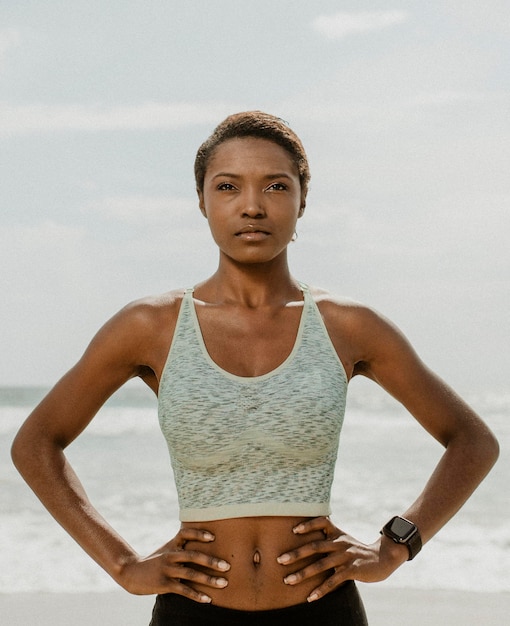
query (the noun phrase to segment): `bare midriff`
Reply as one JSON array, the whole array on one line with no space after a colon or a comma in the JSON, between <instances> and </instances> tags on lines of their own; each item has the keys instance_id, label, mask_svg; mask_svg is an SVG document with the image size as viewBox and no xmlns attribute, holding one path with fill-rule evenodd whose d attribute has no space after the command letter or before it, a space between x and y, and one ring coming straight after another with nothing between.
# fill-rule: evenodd
<instances>
[{"instance_id":1,"label":"bare midriff","mask_svg":"<svg viewBox=\"0 0 510 626\"><path fill-rule=\"evenodd\" d=\"M292 529L307 518L283 517L251 517L205 522L184 522L183 526L207 530L214 534L215 540L210 543L190 541L186 543L185 550L197 550L225 560L232 566L225 574L209 570L204 570L209 574L226 578L229 582L226 587L219 589L193 584L193 587L211 597L213 604L223 607L244 610L265 610L286 607L305 602L311 591L323 582L328 574L323 573L293 586L285 584L284 578L292 573L301 569L320 557L304 559L297 564L288 567L277 562L277 558L282 554L315 540L324 540L324 535L320 530L303 535L294 534Z\"/></svg>"}]
</instances>

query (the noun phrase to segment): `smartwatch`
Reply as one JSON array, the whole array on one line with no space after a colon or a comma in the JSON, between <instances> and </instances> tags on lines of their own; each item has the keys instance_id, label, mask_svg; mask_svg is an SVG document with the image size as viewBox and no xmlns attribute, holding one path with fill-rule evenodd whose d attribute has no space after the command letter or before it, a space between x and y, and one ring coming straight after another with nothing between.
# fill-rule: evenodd
<instances>
[{"instance_id":1,"label":"smartwatch","mask_svg":"<svg viewBox=\"0 0 510 626\"><path fill-rule=\"evenodd\" d=\"M410 521L400 516L395 516L386 524L380 532L387 537L399 544L406 545L409 552L409 556L408 560L412 560L420 551L422 547L422 542L420 534L416 525Z\"/></svg>"}]
</instances>

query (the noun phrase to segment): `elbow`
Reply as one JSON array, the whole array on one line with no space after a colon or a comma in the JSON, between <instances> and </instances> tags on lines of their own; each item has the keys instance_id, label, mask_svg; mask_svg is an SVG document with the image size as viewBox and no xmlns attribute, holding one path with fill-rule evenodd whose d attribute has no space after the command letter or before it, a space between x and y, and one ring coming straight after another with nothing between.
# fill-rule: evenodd
<instances>
[{"instance_id":1,"label":"elbow","mask_svg":"<svg viewBox=\"0 0 510 626\"><path fill-rule=\"evenodd\" d=\"M30 448L21 430L16 436L11 446L11 458L14 465L20 474L24 475L31 456Z\"/></svg>"},{"instance_id":2,"label":"elbow","mask_svg":"<svg viewBox=\"0 0 510 626\"><path fill-rule=\"evenodd\" d=\"M478 480L482 480L490 471L497 461L500 451L499 442L494 434L482 420L478 419L460 429L445 444L446 449L451 451L457 462L463 465L466 469L470 468L471 472L476 475Z\"/></svg>"},{"instance_id":3,"label":"elbow","mask_svg":"<svg viewBox=\"0 0 510 626\"><path fill-rule=\"evenodd\" d=\"M486 424L482 421L482 427L478 433L476 439L477 446L484 457L488 466L488 472L496 462L499 456L500 448L498 440L494 434Z\"/></svg>"},{"instance_id":4,"label":"elbow","mask_svg":"<svg viewBox=\"0 0 510 626\"><path fill-rule=\"evenodd\" d=\"M25 424L20 428L11 445L11 457L13 464L26 481L30 483L32 480L36 479L45 463L45 459L49 459L53 447L47 438L37 431Z\"/></svg>"},{"instance_id":5,"label":"elbow","mask_svg":"<svg viewBox=\"0 0 510 626\"><path fill-rule=\"evenodd\" d=\"M499 457L500 452L500 448L499 443L495 435L489 430L488 435L488 440L486 444L487 450L488 460L490 464L489 469L495 464Z\"/></svg>"},{"instance_id":6,"label":"elbow","mask_svg":"<svg viewBox=\"0 0 510 626\"><path fill-rule=\"evenodd\" d=\"M497 461L499 457L500 452L500 448L499 443L497 439L493 433L490 430L485 442L485 454L484 458L485 464L485 476L490 472Z\"/></svg>"},{"instance_id":7,"label":"elbow","mask_svg":"<svg viewBox=\"0 0 510 626\"><path fill-rule=\"evenodd\" d=\"M499 442L494 434L484 423L482 428L477 430L474 436L470 436L470 443L468 444L470 452L471 462L477 466L484 475L488 474L497 461L499 456L500 450Z\"/></svg>"}]
</instances>

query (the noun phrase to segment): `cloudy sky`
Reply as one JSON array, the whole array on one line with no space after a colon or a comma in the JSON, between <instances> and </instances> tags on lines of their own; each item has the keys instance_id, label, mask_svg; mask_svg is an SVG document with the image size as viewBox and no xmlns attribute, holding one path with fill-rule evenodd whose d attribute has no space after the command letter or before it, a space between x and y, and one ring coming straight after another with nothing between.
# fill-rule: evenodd
<instances>
[{"instance_id":1,"label":"cloudy sky","mask_svg":"<svg viewBox=\"0 0 510 626\"><path fill-rule=\"evenodd\" d=\"M0 384L50 384L75 362L98 327L126 302L147 294L196 283L214 271L217 255L196 203L192 167L196 147L222 118L234 111L258 108L283 116L303 138L313 171L307 212L299 224L299 238L290 251L295 276L365 302L385 313L405 331L427 362L460 390L508 388L510 341L510 89L510 3L504 0L359 1L296 0L208 1L65 0L0 2L0 284L2 292Z\"/></svg>"}]
</instances>

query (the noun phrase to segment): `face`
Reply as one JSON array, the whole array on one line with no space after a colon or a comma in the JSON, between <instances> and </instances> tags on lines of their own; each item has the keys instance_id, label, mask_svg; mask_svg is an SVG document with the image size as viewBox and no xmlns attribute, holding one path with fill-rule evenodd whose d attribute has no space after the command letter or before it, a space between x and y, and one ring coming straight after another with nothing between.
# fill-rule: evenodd
<instances>
[{"instance_id":1,"label":"face","mask_svg":"<svg viewBox=\"0 0 510 626\"><path fill-rule=\"evenodd\" d=\"M265 139L247 137L231 139L219 145L209 162L205 175L203 192L199 192L200 209L208 221L213 237L220 249L221 254L238 262L251 263L269 262L283 254L295 231L297 219L303 214L305 202L300 183L298 170L287 151L277 144Z\"/></svg>"}]
</instances>

